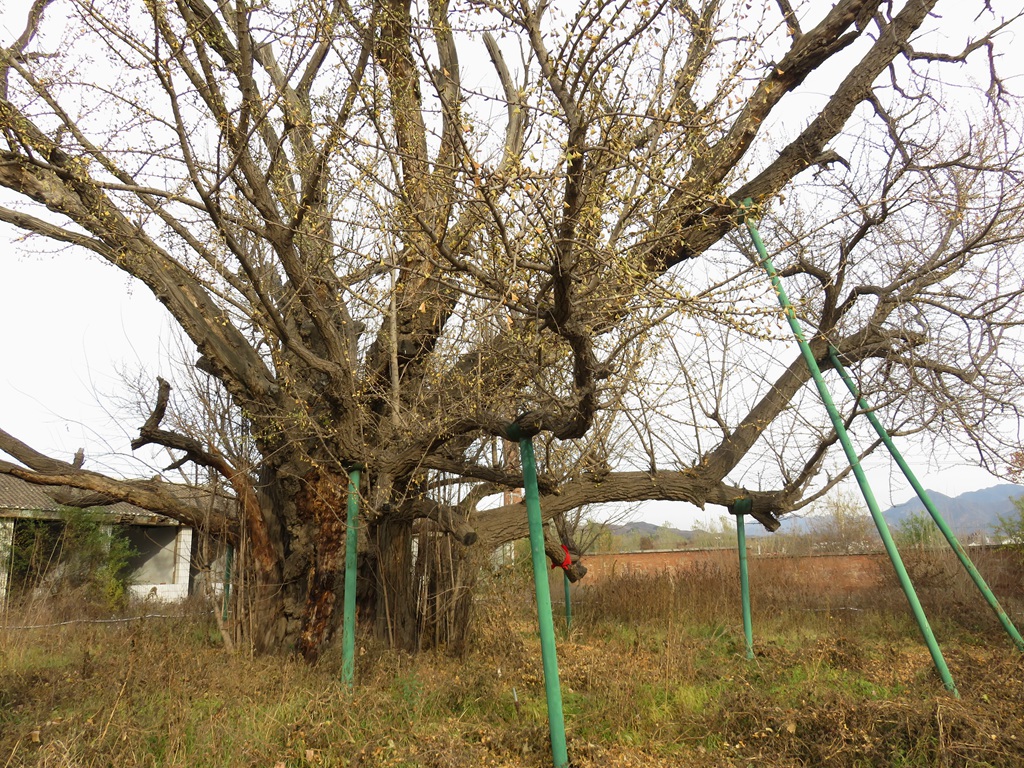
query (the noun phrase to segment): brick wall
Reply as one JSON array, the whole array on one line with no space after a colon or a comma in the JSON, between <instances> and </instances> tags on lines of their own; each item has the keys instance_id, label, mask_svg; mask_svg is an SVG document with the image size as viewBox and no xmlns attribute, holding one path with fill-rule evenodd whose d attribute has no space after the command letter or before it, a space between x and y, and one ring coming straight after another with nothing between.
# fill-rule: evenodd
<instances>
[{"instance_id":1,"label":"brick wall","mask_svg":"<svg viewBox=\"0 0 1024 768\"><path fill-rule=\"evenodd\" d=\"M884 552L867 554L828 554L801 556L759 555L748 552L748 571L752 583L758 579L787 583L805 591L846 592L876 588L883 580L895 578L892 565ZM736 549L712 549L708 550L676 550L586 555L583 560L588 570L586 577L576 586L593 585L617 575L673 573L684 579L688 570L713 568L738 578L738 555ZM970 547L968 554L995 592L1017 594L1022 588L1024 570L1016 553L997 547ZM914 557L935 558L952 571L961 567L949 549L917 553L902 553L913 575ZM553 600L564 600L564 589L561 571L553 570L550 579Z\"/></svg>"}]
</instances>

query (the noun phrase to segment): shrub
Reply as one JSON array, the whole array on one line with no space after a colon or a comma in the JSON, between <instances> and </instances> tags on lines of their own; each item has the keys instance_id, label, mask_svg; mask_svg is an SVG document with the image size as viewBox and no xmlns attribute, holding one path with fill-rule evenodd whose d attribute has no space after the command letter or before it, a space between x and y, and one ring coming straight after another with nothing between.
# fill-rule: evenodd
<instances>
[{"instance_id":1,"label":"shrub","mask_svg":"<svg viewBox=\"0 0 1024 768\"><path fill-rule=\"evenodd\" d=\"M1013 498L1015 512L1007 516L998 516L999 523L995 528L995 532L1004 539L1004 544L1017 552L1024 562L1024 497Z\"/></svg>"},{"instance_id":2,"label":"shrub","mask_svg":"<svg viewBox=\"0 0 1024 768\"><path fill-rule=\"evenodd\" d=\"M43 600L60 596L71 596L105 610L121 610L127 602L130 583L130 560L136 553L123 533L115 527L102 524L97 518L78 509L68 508L62 514L62 520L18 520L15 527L11 554L11 593L24 599Z\"/></svg>"}]
</instances>

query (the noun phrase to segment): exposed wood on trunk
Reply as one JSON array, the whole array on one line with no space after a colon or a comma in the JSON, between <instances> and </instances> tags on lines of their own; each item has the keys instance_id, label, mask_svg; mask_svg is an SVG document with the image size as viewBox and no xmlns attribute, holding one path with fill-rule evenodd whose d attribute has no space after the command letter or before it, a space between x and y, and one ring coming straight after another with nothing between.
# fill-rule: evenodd
<instances>
[{"instance_id":1,"label":"exposed wood on trunk","mask_svg":"<svg viewBox=\"0 0 1024 768\"><path fill-rule=\"evenodd\" d=\"M304 591L306 596L302 628L298 643L298 650L309 663L315 662L339 622L340 617L336 609L344 573L344 559L347 488L347 477L327 474L314 470L304 479L303 487L296 500L299 516L313 527L312 546L314 550Z\"/></svg>"}]
</instances>

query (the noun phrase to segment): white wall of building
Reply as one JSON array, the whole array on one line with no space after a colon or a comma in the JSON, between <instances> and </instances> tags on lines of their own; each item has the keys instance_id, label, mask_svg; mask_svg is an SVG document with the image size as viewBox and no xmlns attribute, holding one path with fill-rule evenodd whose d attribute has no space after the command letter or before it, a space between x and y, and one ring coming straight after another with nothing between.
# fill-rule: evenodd
<instances>
[{"instance_id":1,"label":"white wall of building","mask_svg":"<svg viewBox=\"0 0 1024 768\"><path fill-rule=\"evenodd\" d=\"M12 567L14 528L15 521L11 519L0 519L0 614L6 614L8 602L10 572Z\"/></svg>"},{"instance_id":2,"label":"white wall of building","mask_svg":"<svg viewBox=\"0 0 1024 768\"><path fill-rule=\"evenodd\" d=\"M189 528L164 528L161 532L177 531L170 542L155 541L147 559L136 570L135 582L131 587L131 594L136 598L170 601L182 600L188 597L193 531ZM154 535L153 539L160 538Z\"/></svg>"}]
</instances>

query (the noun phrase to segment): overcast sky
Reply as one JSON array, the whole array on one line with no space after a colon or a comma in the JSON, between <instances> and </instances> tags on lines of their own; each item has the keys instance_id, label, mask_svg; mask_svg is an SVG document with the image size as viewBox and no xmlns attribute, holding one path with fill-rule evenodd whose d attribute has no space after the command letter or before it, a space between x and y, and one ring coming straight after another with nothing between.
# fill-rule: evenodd
<instances>
[{"instance_id":1,"label":"overcast sky","mask_svg":"<svg viewBox=\"0 0 1024 768\"><path fill-rule=\"evenodd\" d=\"M0 224L0 427L45 453L69 460L77 448L85 447L89 467L136 474L148 471L147 464L131 460L129 443L140 424L119 419L110 397L124 394L121 371L145 370L151 378L169 367L167 356L174 337L169 316L143 286L130 280L124 273L78 250L41 252L37 243L19 241L17 232ZM950 496L1001 482L962 458L923 445L908 445L904 450L927 487ZM898 470L878 454L867 465L873 489L883 508L907 500L912 494ZM641 509L637 517L657 523L668 521L679 527L692 527L694 521L718 516L720 509L702 513L686 505L652 501ZM22 0L4 0L0 5L0 45L6 45L20 30L29 2ZM1018 59L1004 64L1004 71L1021 75L1010 82L1016 92L1024 88L1024 58L1018 45L1008 47Z\"/></svg>"}]
</instances>

